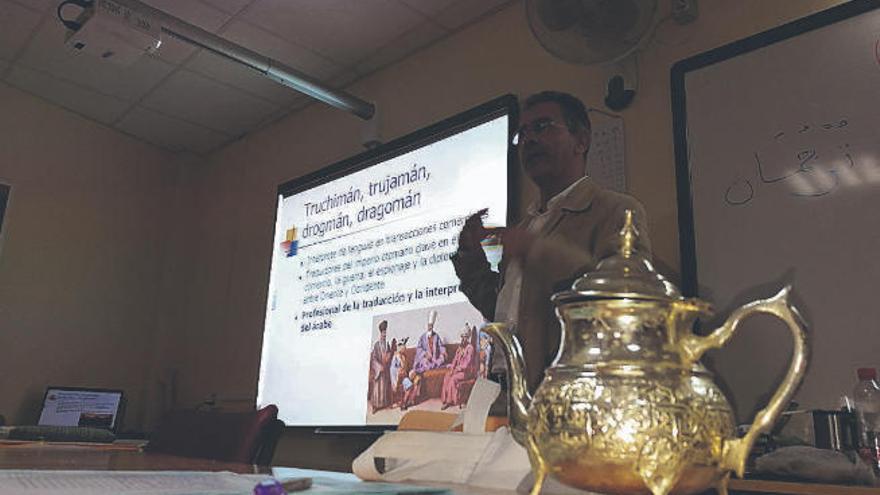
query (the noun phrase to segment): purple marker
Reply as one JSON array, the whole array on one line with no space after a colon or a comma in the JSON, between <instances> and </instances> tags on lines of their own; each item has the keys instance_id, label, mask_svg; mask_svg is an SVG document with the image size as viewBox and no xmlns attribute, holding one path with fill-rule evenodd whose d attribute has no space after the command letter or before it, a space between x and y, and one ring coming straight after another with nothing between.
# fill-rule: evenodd
<instances>
[{"instance_id":1,"label":"purple marker","mask_svg":"<svg viewBox=\"0 0 880 495\"><path fill-rule=\"evenodd\" d=\"M268 479L259 483L254 487L253 494L256 495L286 495L286 492L281 483L273 479Z\"/></svg>"}]
</instances>

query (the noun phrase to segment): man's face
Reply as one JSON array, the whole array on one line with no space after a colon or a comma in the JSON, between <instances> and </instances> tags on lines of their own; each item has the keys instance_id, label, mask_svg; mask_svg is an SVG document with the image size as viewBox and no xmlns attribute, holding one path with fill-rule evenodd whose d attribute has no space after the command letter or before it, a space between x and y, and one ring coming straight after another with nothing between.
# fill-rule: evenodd
<instances>
[{"instance_id":1,"label":"man's face","mask_svg":"<svg viewBox=\"0 0 880 495\"><path fill-rule=\"evenodd\" d=\"M434 323L428 323L427 326L427 332L429 335L433 334Z\"/></svg>"},{"instance_id":2,"label":"man's face","mask_svg":"<svg viewBox=\"0 0 880 495\"><path fill-rule=\"evenodd\" d=\"M567 127L561 108L555 102L542 102L522 111L519 123L519 129L526 129L519 141L518 148L519 160L528 176L539 185L547 179L568 173L570 167L574 167L582 173L584 164L583 155L589 144L589 134L584 131L573 133Z\"/></svg>"}]
</instances>

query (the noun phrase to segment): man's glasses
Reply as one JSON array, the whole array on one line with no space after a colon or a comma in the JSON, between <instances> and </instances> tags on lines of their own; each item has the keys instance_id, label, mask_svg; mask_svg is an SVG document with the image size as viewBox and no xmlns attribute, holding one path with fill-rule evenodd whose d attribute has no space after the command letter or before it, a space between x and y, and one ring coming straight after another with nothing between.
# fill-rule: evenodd
<instances>
[{"instance_id":1,"label":"man's glasses","mask_svg":"<svg viewBox=\"0 0 880 495\"><path fill-rule=\"evenodd\" d=\"M521 126L512 137L512 144L515 146L519 145L529 135L536 137L541 135L552 128L561 127L563 126L551 119L539 119L531 123Z\"/></svg>"}]
</instances>

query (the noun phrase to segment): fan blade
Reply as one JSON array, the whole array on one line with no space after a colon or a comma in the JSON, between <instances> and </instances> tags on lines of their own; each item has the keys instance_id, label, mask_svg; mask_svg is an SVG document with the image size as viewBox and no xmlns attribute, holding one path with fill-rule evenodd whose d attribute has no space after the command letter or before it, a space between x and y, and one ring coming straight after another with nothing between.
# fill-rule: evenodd
<instances>
[{"instance_id":1,"label":"fan blade","mask_svg":"<svg viewBox=\"0 0 880 495\"><path fill-rule=\"evenodd\" d=\"M537 5L537 11L541 21L550 31L562 31L575 25L582 16L582 5L581 0L540 0Z\"/></svg>"}]
</instances>

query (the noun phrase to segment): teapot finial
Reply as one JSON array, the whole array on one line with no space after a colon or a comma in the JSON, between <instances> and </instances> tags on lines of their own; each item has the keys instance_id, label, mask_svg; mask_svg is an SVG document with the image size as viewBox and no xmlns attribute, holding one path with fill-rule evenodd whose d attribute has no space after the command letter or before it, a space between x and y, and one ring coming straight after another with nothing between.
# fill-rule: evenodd
<instances>
[{"instance_id":1,"label":"teapot finial","mask_svg":"<svg viewBox=\"0 0 880 495\"><path fill-rule=\"evenodd\" d=\"M633 210L627 209L625 212L625 220L624 225L619 234L622 238L621 249L621 255L625 258L631 258L635 248L636 240L639 234L634 223L634 215Z\"/></svg>"},{"instance_id":2,"label":"teapot finial","mask_svg":"<svg viewBox=\"0 0 880 495\"><path fill-rule=\"evenodd\" d=\"M673 300L679 299L681 295L677 288L656 271L650 261L650 253L636 226L636 210L626 209L624 213L624 224L607 250L610 254L599 262L593 270L589 271L573 283L572 290L558 293L553 296L554 303L563 304L574 300L602 298L629 298Z\"/></svg>"}]
</instances>

